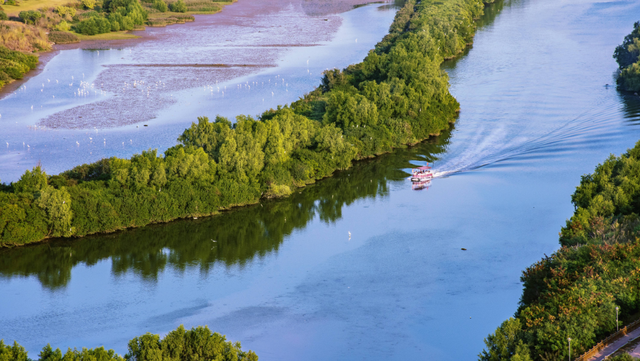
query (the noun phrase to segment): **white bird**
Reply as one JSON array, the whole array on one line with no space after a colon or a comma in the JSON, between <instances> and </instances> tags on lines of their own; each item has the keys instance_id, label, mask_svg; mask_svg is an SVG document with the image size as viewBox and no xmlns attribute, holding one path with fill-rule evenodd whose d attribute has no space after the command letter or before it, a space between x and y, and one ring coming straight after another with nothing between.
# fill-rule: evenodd
<instances>
[{"instance_id":1,"label":"white bird","mask_svg":"<svg viewBox=\"0 0 640 361\"><path fill-rule=\"evenodd\" d=\"M348 231L349 238L351 238L351 233L352 232Z\"/></svg>"}]
</instances>

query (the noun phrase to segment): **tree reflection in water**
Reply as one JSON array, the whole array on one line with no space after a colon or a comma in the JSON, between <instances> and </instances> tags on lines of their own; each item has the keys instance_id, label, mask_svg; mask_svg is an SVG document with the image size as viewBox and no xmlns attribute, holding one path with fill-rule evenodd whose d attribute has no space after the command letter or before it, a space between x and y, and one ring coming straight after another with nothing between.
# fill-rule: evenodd
<instances>
[{"instance_id":1,"label":"tree reflection in water","mask_svg":"<svg viewBox=\"0 0 640 361\"><path fill-rule=\"evenodd\" d=\"M389 182L405 181L408 175L407 168L413 167L412 161L433 161L445 151L451 136L451 130L411 148L400 149L372 160L358 162L351 168L299 190L285 199L267 200L255 205L231 210L212 217L195 220L183 220L115 233L72 240L54 240L41 244L0 251L0 278L36 276L43 287L52 290L63 288L70 282L73 267L80 264L90 266L111 258L113 276L118 277L130 273L137 275L146 281L156 282L159 274L168 267L181 272L196 266L205 276L216 266L243 266L278 249L284 238L297 229L302 229L317 216L324 223L334 223L342 217L342 208L360 199L372 199L389 196Z\"/></svg>"}]
</instances>

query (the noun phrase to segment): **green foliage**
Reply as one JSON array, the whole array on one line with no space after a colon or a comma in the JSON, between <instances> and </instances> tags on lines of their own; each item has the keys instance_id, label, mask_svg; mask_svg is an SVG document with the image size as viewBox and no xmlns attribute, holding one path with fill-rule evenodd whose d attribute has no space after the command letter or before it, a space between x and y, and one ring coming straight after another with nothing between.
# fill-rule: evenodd
<instances>
[{"instance_id":1,"label":"green foliage","mask_svg":"<svg viewBox=\"0 0 640 361\"><path fill-rule=\"evenodd\" d=\"M584 175L571 200L577 209L560 234L561 249L531 266L521 276L524 287L516 317L520 323L522 330L517 338L525 343L530 351L533 359L566 358L568 336L572 338L572 348L575 355L585 352L602 339L616 330L616 307L619 307L622 319L640 310L640 212L640 141L635 147L618 157L611 156L603 163L597 166L593 174ZM491 347L497 336L506 332L504 323L496 332L496 336L490 336L482 360L491 360L503 354L504 347Z\"/></svg>"},{"instance_id":2,"label":"green foliage","mask_svg":"<svg viewBox=\"0 0 640 361\"><path fill-rule=\"evenodd\" d=\"M102 259L112 263L114 274L134 273L153 283L167 268L178 269L197 267L203 275L212 270L242 264L278 249L285 238L297 230L304 228L314 218L330 224L341 218L343 208L362 198L378 199L388 196L390 183L407 178L405 173L396 166L405 163L410 167L409 160L423 160L420 154L433 154L445 152L446 144L441 137L435 146L428 141L415 147L402 149L356 165L290 196L277 201L261 202L260 206L242 207L194 222L190 221L172 222L158 226L150 226L93 238L80 242L74 240L60 239L27 247L0 250L0 274L6 279L29 276L37 278L44 288L55 290L66 286L70 280L73 268L79 264L92 264ZM84 169L84 176L78 174L78 178L102 177L99 171ZM68 186L61 176L50 177L50 183L57 187ZM273 179L279 179L280 173L273 173ZM218 240L213 248L210 239ZM161 194L167 190L163 186Z\"/></svg>"},{"instance_id":3,"label":"green foliage","mask_svg":"<svg viewBox=\"0 0 640 361\"><path fill-rule=\"evenodd\" d=\"M132 30L137 26L144 24L148 16L147 12L137 0L107 0L103 2L103 7L106 13L93 12L92 14L86 13L82 15L85 17L89 16L76 25L76 32L87 35L93 35L115 31Z\"/></svg>"},{"instance_id":4,"label":"green foliage","mask_svg":"<svg viewBox=\"0 0 640 361\"><path fill-rule=\"evenodd\" d=\"M0 21L3 20L8 20L8 17L6 13L2 10L0 10Z\"/></svg>"},{"instance_id":5,"label":"green foliage","mask_svg":"<svg viewBox=\"0 0 640 361\"><path fill-rule=\"evenodd\" d=\"M166 12L168 9L168 7L165 1L161 0L155 0L153 3L153 7L159 11L162 12Z\"/></svg>"},{"instance_id":6,"label":"green foliage","mask_svg":"<svg viewBox=\"0 0 640 361\"><path fill-rule=\"evenodd\" d=\"M19 18L26 24L36 24L34 23L44 15L40 12L35 10L30 10L26 11L21 11L19 14Z\"/></svg>"},{"instance_id":7,"label":"green foliage","mask_svg":"<svg viewBox=\"0 0 640 361\"><path fill-rule=\"evenodd\" d=\"M583 176L580 183L572 197L572 202L577 209L561 232L560 244L567 246L588 243L609 243L608 239L624 230L619 228L624 220L622 216L638 215L640 208L640 141L635 147L619 157L610 156L604 163L597 166L594 173Z\"/></svg>"},{"instance_id":8,"label":"green foliage","mask_svg":"<svg viewBox=\"0 0 640 361\"><path fill-rule=\"evenodd\" d=\"M220 360L237 361L258 361L258 356L252 351L242 351L240 342L234 343L227 341L225 336L210 331L207 326L203 327L196 327L188 331L181 325L176 330L172 331L162 339L158 336L149 333L132 339L128 345L129 352L124 358L116 354L114 350L107 350L102 347L91 349L83 348L79 350L70 348L63 354L60 349L53 349L48 343L39 354L38 361L91 361L95 360L106 361L154 361ZM4 344L0 339L0 361L30 361L24 348L15 342L12 347Z\"/></svg>"},{"instance_id":9,"label":"green foliage","mask_svg":"<svg viewBox=\"0 0 640 361\"><path fill-rule=\"evenodd\" d=\"M176 360L213 360L258 361L257 355L251 351L245 352L241 350L240 342L232 343L226 340L225 336L212 332L206 327L197 327L188 331L181 325L175 330L169 333L161 340L158 335L154 335L149 333L131 340L128 346L128 354L124 357L129 361Z\"/></svg>"},{"instance_id":10,"label":"green foliage","mask_svg":"<svg viewBox=\"0 0 640 361\"><path fill-rule=\"evenodd\" d=\"M640 54L640 22L635 22L633 31L625 37L623 43L616 48L613 56L619 64L619 69L620 73L617 82L621 89L629 91L640 91L640 62L639 58Z\"/></svg>"},{"instance_id":11,"label":"green foliage","mask_svg":"<svg viewBox=\"0 0 640 361\"><path fill-rule=\"evenodd\" d=\"M625 68L621 70L618 80L618 83L621 88L628 91L632 91L636 92L640 91L640 62L636 62Z\"/></svg>"},{"instance_id":12,"label":"green foliage","mask_svg":"<svg viewBox=\"0 0 640 361\"><path fill-rule=\"evenodd\" d=\"M47 176L42 170L40 166L35 166L31 172L27 170L20 180L13 185L15 193L36 193L42 191L47 185Z\"/></svg>"},{"instance_id":13,"label":"green foliage","mask_svg":"<svg viewBox=\"0 0 640 361\"><path fill-rule=\"evenodd\" d=\"M187 12L187 7L183 0L177 0L179 1L170 4L169 6L171 11L174 12L179 12L183 13Z\"/></svg>"},{"instance_id":14,"label":"green foliage","mask_svg":"<svg viewBox=\"0 0 640 361\"><path fill-rule=\"evenodd\" d=\"M100 16L96 16L83 20L75 26L76 28L76 32L86 35L93 35L111 32L112 26L109 20Z\"/></svg>"},{"instance_id":15,"label":"green foliage","mask_svg":"<svg viewBox=\"0 0 640 361\"><path fill-rule=\"evenodd\" d=\"M54 26L54 29L58 31L59 32L65 32L70 30L71 29L71 25L65 21L63 19L61 22ZM66 41L61 41L59 40L63 37L59 35L57 35L59 41L55 42L58 43L63 43ZM56 41L52 39L51 32L49 35L49 39L53 41ZM54 35L55 39L56 35Z\"/></svg>"},{"instance_id":16,"label":"green foliage","mask_svg":"<svg viewBox=\"0 0 640 361\"><path fill-rule=\"evenodd\" d=\"M76 9L71 7L63 6L57 6L56 9L56 11L59 15L64 17L64 16L68 15L72 17L74 17L76 14Z\"/></svg>"},{"instance_id":17,"label":"green foliage","mask_svg":"<svg viewBox=\"0 0 640 361\"><path fill-rule=\"evenodd\" d=\"M96 2L95 0L81 0L81 2L82 6L86 9L90 9L91 10L95 8Z\"/></svg>"},{"instance_id":18,"label":"green foliage","mask_svg":"<svg viewBox=\"0 0 640 361\"><path fill-rule=\"evenodd\" d=\"M29 361L28 356L27 358L27 353L24 348L15 342L14 342L13 346L5 345L3 341L4 340L0 340L0 361Z\"/></svg>"},{"instance_id":19,"label":"green foliage","mask_svg":"<svg viewBox=\"0 0 640 361\"><path fill-rule=\"evenodd\" d=\"M508 320L504 321L494 334L488 336L484 341L488 351L483 351L479 356L479 360L484 361L531 361L528 347L523 341L523 334L521 325L518 319L509 318Z\"/></svg>"},{"instance_id":20,"label":"green foliage","mask_svg":"<svg viewBox=\"0 0 640 361\"><path fill-rule=\"evenodd\" d=\"M448 91L448 77L440 67L442 60L459 53L471 40L475 26L472 20L482 14L483 4L480 0L409 1L398 13L388 36L359 64L326 72L321 86L293 104L265 112L259 119L239 115L234 123L219 116L212 122L203 116L177 139L183 144L166 150L163 158L150 150L128 160L113 158L75 168L58 176L49 177L43 189L54 188L68 193L53 193L46 199L69 199L70 209L58 209L39 199L37 194L18 191L6 192L7 214L12 217L0 235L0 244L19 244L37 241L44 235L82 236L93 233L106 232L184 217L212 214L232 206L257 202L262 197L281 197L291 194L294 189L328 176L337 170L349 168L354 160L376 156L407 144L414 144L447 129L460 106ZM89 35L118 30L129 30L144 23L147 15L137 0L105 0L102 7L110 14L106 18L95 12L76 26L76 31ZM181 0L171 5L171 11L186 11L186 4ZM27 233L23 225L29 222L40 226ZM28 199L20 209L21 199Z\"/></svg>"}]
</instances>

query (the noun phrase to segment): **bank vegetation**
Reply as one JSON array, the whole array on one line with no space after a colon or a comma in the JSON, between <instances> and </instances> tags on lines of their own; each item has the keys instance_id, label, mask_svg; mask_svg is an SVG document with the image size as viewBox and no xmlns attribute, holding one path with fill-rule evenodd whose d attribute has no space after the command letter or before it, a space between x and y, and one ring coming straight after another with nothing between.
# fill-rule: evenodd
<instances>
[{"instance_id":1,"label":"bank vegetation","mask_svg":"<svg viewBox=\"0 0 640 361\"><path fill-rule=\"evenodd\" d=\"M558 360L567 359L569 336L571 340L572 356L580 355L610 334L616 331L616 306L621 320L634 320L640 317L640 209L640 141L620 157L611 156L603 163L597 166L593 174L584 175L571 198L576 210L560 233L561 249L537 262L524 271L521 277L524 286L518 309L513 317L506 321L484 341L487 347L479 357L482 361L495 360Z\"/></svg>"},{"instance_id":2,"label":"bank vegetation","mask_svg":"<svg viewBox=\"0 0 640 361\"><path fill-rule=\"evenodd\" d=\"M614 53L614 57L619 65L619 74L617 80L618 85L621 90L636 92L640 91L640 22L635 22L633 31L623 39L623 43L616 48Z\"/></svg>"},{"instance_id":3,"label":"bank vegetation","mask_svg":"<svg viewBox=\"0 0 640 361\"><path fill-rule=\"evenodd\" d=\"M397 14L388 34L364 60L343 70L325 72L321 86L290 105L267 111L257 119L239 115L234 122L218 116L213 121L203 116L178 138L180 144L161 154L152 149L127 159L111 158L80 166L58 175L48 176L39 166L27 172L15 183L2 185L0 192L0 244L8 246L37 242L49 237L76 237L94 233L107 232L185 217L207 216L234 206L256 203L262 198L287 196L296 188L328 176L337 170L349 168L353 161L388 152L394 148L417 143L448 128L460 106L449 92L448 75L439 67L443 61L461 52L472 40L475 29L474 19L482 14L484 5L480 0L416 1L410 0Z\"/></svg>"},{"instance_id":4,"label":"bank vegetation","mask_svg":"<svg viewBox=\"0 0 640 361\"><path fill-rule=\"evenodd\" d=\"M252 351L242 351L240 342L234 343L227 341L225 336L211 332L207 326L186 330L182 325L168 333L164 338L150 333L134 338L128 343L128 353L123 357L119 355L113 350L106 350L103 346L92 349L84 348L80 350L70 348L64 353L59 349L54 349L49 345L45 346L34 361L82 361L89 360L112 361L183 360L213 360L236 361L258 361L258 356ZM28 352L16 342L10 346L0 340L0 360L15 361L33 361L28 356Z\"/></svg>"}]
</instances>

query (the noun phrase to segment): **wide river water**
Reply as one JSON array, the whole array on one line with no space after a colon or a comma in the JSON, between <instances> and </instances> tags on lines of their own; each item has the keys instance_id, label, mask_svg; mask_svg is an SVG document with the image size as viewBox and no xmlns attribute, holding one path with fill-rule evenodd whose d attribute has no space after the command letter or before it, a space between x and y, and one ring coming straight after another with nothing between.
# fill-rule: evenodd
<instances>
[{"instance_id":1,"label":"wide river water","mask_svg":"<svg viewBox=\"0 0 640 361\"><path fill-rule=\"evenodd\" d=\"M190 327L203 324L257 352L261 360L474 360L483 347L483 339L516 310L522 286L519 280L522 269L558 248L558 231L574 210L569 198L583 174L590 172L611 153L620 154L640 140L640 101L637 96L621 94L612 86L616 64L610 55L639 18L640 5L637 1L553 0L517 0L491 5L481 22L472 48L458 59L444 64L451 81L451 91L461 104L461 112L454 129L424 143L367 161L304 189L288 198L234 210L212 218L180 221L111 234L8 250L0 252L0 338L21 343L34 355L47 343L60 348L104 345L124 354L128 340L145 332L164 334L181 324ZM432 160L442 177L436 178L429 189L414 192L406 175L410 167Z\"/></svg>"}]
</instances>

